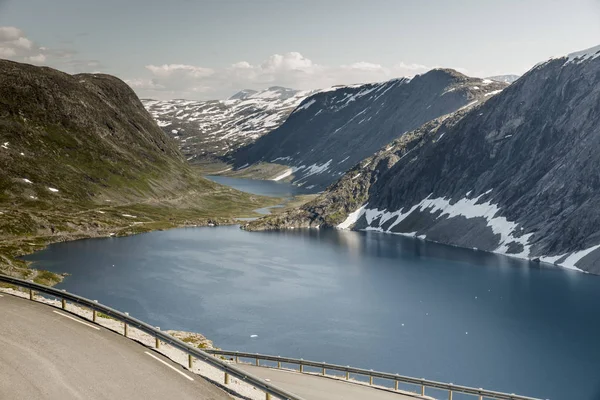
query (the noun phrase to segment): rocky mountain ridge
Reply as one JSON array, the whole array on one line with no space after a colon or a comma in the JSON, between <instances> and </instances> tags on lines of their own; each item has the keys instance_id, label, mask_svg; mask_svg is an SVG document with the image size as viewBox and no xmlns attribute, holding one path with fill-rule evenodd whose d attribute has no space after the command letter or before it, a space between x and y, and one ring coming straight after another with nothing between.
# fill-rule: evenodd
<instances>
[{"instance_id":1,"label":"rocky mountain ridge","mask_svg":"<svg viewBox=\"0 0 600 400\"><path fill-rule=\"evenodd\" d=\"M231 155L236 171L258 163L274 163L287 166L288 170L271 179L277 180L286 179L297 185L316 191L321 190L334 181L359 161L373 154L389 142L431 120L466 107L470 107L501 91L508 85L494 81L468 77L455 71L446 69L436 69L410 79L404 78L378 83L337 87L320 91L303 100L283 124L254 143L240 149Z\"/></svg>"},{"instance_id":2,"label":"rocky mountain ridge","mask_svg":"<svg viewBox=\"0 0 600 400\"><path fill-rule=\"evenodd\" d=\"M336 226L341 229L367 230L412 236L417 238L552 263L562 267L600 273L600 175L597 167L600 161L600 50L600 46L539 64L510 86L468 112L456 113L415 130L376 155L358 164L317 199L297 210L251 223L246 229L274 229L292 226L313 227Z\"/></svg>"}]
</instances>

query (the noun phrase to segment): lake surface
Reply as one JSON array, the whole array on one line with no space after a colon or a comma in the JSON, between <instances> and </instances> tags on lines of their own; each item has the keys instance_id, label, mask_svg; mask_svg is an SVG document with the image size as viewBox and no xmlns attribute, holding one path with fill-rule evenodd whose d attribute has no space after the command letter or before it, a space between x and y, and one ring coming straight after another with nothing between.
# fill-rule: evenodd
<instances>
[{"instance_id":1,"label":"lake surface","mask_svg":"<svg viewBox=\"0 0 600 400\"><path fill-rule=\"evenodd\" d=\"M288 197L303 194L311 194L315 192L290 184L292 183L266 180L256 180L218 176L204 176L208 179L220 184L230 186L238 190L259 195L275 197Z\"/></svg>"},{"instance_id":2,"label":"lake surface","mask_svg":"<svg viewBox=\"0 0 600 400\"><path fill-rule=\"evenodd\" d=\"M161 328L201 332L222 348L275 354L353 366L557 400L600 400L600 278L538 265L492 254L457 248L397 236L374 233L315 230L293 230L281 232L246 232L234 226L210 228L189 228L150 233L129 237L86 240L51 245L48 249L26 257L40 268L72 274L59 287L117 308Z\"/></svg>"}]
</instances>

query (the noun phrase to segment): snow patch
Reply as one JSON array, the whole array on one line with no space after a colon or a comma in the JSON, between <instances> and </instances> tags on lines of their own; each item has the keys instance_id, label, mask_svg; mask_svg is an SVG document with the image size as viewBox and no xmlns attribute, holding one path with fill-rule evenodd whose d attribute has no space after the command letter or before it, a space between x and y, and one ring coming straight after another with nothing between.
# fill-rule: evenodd
<instances>
[{"instance_id":1,"label":"snow patch","mask_svg":"<svg viewBox=\"0 0 600 400\"><path fill-rule=\"evenodd\" d=\"M484 95L485 97L490 96L496 95L497 94L503 91L502 90L501 88L500 90L496 90L489 92Z\"/></svg>"},{"instance_id":2,"label":"snow patch","mask_svg":"<svg viewBox=\"0 0 600 400\"><path fill-rule=\"evenodd\" d=\"M462 110L466 109L476 104L477 102L478 104L478 100L476 100L460 108L459 111Z\"/></svg>"},{"instance_id":3,"label":"snow patch","mask_svg":"<svg viewBox=\"0 0 600 400\"><path fill-rule=\"evenodd\" d=\"M588 60L592 60L600 57L600 45L578 52L576 52L567 55L567 60L564 64L574 63L578 64Z\"/></svg>"},{"instance_id":4,"label":"snow patch","mask_svg":"<svg viewBox=\"0 0 600 400\"><path fill-rule=\"evenodd\" d=\"M59 190L55 188L49 187L48 186L48 190L52 192L59 192Z\"/></svg>"},{"instance_id":5,"label":"snow patch","mask_svg":"<svg viewBox=\"0 0 600 400\"><path fill-rule=\"evenodd\" d=\"M304 171L303 179L309 176L317 174L317 175L322 173L329 169L330 165L333 160L331 159L325 163L320 165L316 163L307 167L305 167L306 171Z\"/></svg>"},{"instance_id":6,"label":"snow patch","mask_svg":"<svg viewBox=\"0 0 600 400\"><path fill-rule=\"evenodd\" d=\"M278 157L270 161L273 163L279 160L284 161L288 161L292 160L292 158L288 156L284 157Z\"/></svg>"},{"instance_id":7,"label":"snow patch","mask_svg":"<svg viewBox=\"0 0 600 400\"><path fill-rule=\"evenodd\" d=\"M579 271L583 271L575 266L582 259L589 254L595 251L600 248L600 244L587 249L576 252L573 253L562 262L558 264L560 266L564 268L571 269Z\"/></svg>"},{"instance_id":8,"label":"snow patch","mask_svg":"<svg viewBox=\"0 0 600 400\"><path fill-rule=\"evenodd\" d=\"M299 111L308 109L311 106L316 103L316 100L312 99L311 100L302 105L295 110L294 113L299 112Z\"/></svg>"},{"instance_id":9,"label":"snow patch","mask_svg":"<svg viewBox=\"0 0 600 400\"><path fill-rule=\"evenodd\" d=\"M289 176L293 173L293 170L290 168L283 173L276 177L271 180L275 181L279 181Z\"/></svg>"},{"instance_id":10,"label":"snow patch","mask_svg":"<svg viewBox=\"0 0 600 400\"><path fill-rule=\"evenodd\" d=\"M22 178L22 180L26 183L32 184L32 181L28 180L30 179Z\"/></svg>"},{"instance_id":11,"label":"snow patch","mask_svg":"<svg viewBox=\"0 0 600 400\"><path fill-rule=\"evenodd\" d=\"M365 216L368 225L372 224L375 220L379 219L379 226L369 226L382 232L395 233L390 231L399 224L417 209L421 212L428 211L432 214L439 213L437 219L444 217L449 219L460 216L468 219L477 218L484 218L494 234L500 236L499 245L494 252L527 259L530 253L529 241L533 234L529 234L517 236L521 231L519 224L508 220L500 215L500 207L490 201L479 203L480 198L492 191L490 190L475 198L463 198L453 203L444 197L436 198L429 196L405 211L404 208L396 211L392 211L361 208L361 214ZM509 246L515 243L523 245L523 252L516 254L508 252ZM384 231L381 227L389 220L396 216L396 220Z\"/></svg>"},{"instance_id":12,"label":"snow patch","mask_svg":"<svg viewBox=\"0 0 600 400\"><path fill-rule=\"evenodd\" d=\"M357 222L359 218L363 215L367 204L365 204L353 212L349 214L347 218L342 223L338 224L336 228L341 229L348 229Z\"/></svg>"}]
</instances>

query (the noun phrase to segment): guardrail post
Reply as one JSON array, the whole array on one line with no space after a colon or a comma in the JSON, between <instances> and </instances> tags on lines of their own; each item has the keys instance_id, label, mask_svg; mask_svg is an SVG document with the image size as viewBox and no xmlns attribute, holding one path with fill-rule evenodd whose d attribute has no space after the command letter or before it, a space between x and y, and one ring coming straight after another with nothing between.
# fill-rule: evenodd
<instances>
[{"instance_id":1,"label":"guardrail post","mask_svg":"<svg viewBox=\"0 0 600 400\"><path fill-rule=\"evenodd\" d=\"M29 299L33 301L34 299L34 291L33 289L29 289Z\"/></svg>"},{"instance_id":2,"label":"guardrail post","mask_svg":"<svg viewBox=\"0 0 600 400\"><path fill-rule=\"evenodd\" d=\"M303 370L303 364L299 364L299 372L301 373L305 372Z\"/></svg>"},{"instance_id":3,"label":"guardrail post","mask_svg":"<svg viewBox=\"0 0 600 400\"><path fill-rule=\"evenodd\" d=\"M255 361L255 365L257 366L261 366L259 364L259 358L257 357Z\"/></svg>"},{"instance_id":4,"label":"guardrail post","mask_svg":"<svg viewBox=\"0 0 600 400\"><path fill-rule=\"evenodd\" d=\"M399 387L399 383L396 379L394 382L394 390L398 391Z\"/></svg>"},{"instance_id":5,"label":"guardrail post","mask_svg":"<svg viewBox=\"0 0 600 400\"><path fill-rule=\"evenodd\" d=\"M280 369L281 369L281 361L278 361L277 364L277 368Z\"/></svg>"},{"instance_id":6,"label":"guardrail post","mask_svg":"<svg viewBox=\"0 0 600 400\"><path fill-rule=\"evenodd\" d=\"M345 378L347 380L349 380L349 375L350 375L349 371L346 371Z\"/></svg>"},{"instance_id":7,"label":"guardrail post","mask_svg":"<svg viewBox=\"0 0 600 400\"><path fill-rule=\"evenodd\" d=\"M61 300L62 309L65 310L66 310L66 299L63 297ZM61 290L64 292L67 290Z\"/></svg>"},{"instance_id":8,"label":"guardrail post","mask_svg":"<svg viewBox=\"0 0 600 400\"><path fill-rule=\"evenodd\" d=\"M239 363L239 358L237 354L235 357L235 360L236 364Z\"/></svg>"},{"instance_id":9,"label":"guardrail post","mask_svg":"<svg viewBox=\"0 0 600 400\"><path fill-rule=\"evenodd\" d=\"M97 312L94 308L92 311L92 320L95 324L97 320ZM97 300L93 300L94 303L98 303L98 301Z\"/></svg>"},{"instance_id":10,"label":"guardrail post","mask_svg":"<svg viewBox=\"0 0 600 400\"><path fill-rule=\"evenodd\" d=\"M266 400L271 400L271 395L268 393L266 393Z\"/></svg>"},{"instance_id":11,"label":"guardrail post","mask_svg":"<svg viewBox=\"0 0 600 400\"><path fill-rule=\"evenodd\" d=\"M451 390L449 390L448 400L452 400L453 396L453 391Z\"/></svg>"},{"instance_id":12,"label":"guardrail post","mask_svg":"<svg viewBox=\"0 0 600 400\"><path fill-rule=\"evenodd\" d=\"M326 369L324 365L322 368L322 375L325 376L326 374ZM325 362L322 363L325 364Z\"/></svg>"},{"instance_id":13,"label":"guardrail post","mask_svg":"<svg viewBox=\"0 0 600 400\"><path fill-rule=\"evenodd\" d=\"M425 396L425 385L424 380L426 379L422 378L421 381L422 379L421 388L421 396Z\"/></svg>"},{"instance_id":14,"label":"guardrail post","mask_svg":"<svg viewBox=\"0 0 600 400\"><path fill-rule=\"evenodd\" d=\"M158 337L159 336L155 336L155 347L156 349L160 348L160 341ZM160 327L156 327L157 330L160 330Z\"/></svg>"},{"instance_id":15,"label":"guardrail post","mask_svg":"<svg viewBox=\"0 0 600 400\"><path fill-rule=\"evenodd\" d=\"M124 322L124 336L127 337L128 335L128 326L127 322ZM128 316L129 316L129 315L126 311L124 314Z\"/></svg>"},{"instance_id":16,"label":"guardrail post","mask_svg":"<svg viewBox=\"0 0 600 400\"><path fill-rule=\"evenodd\" d=\"M226 371L224 374L224 384L227 385L228 385L230 380L229 377L229 375Z\"/></svg>"},{"instance_id":17,"label":"guardrail post","mask_svg":"<svg viewBox=\"0 0 600 400\"><path fill-rule=\"evenodd\" d=\"M369 385L373 385L373 377L371 374L369 377Z\"/></svg>"},{"instance_id":18,"label":"guardrail post","mask_svg":"<svg viewBox=\"0 0 600 400\"><path fill-rule=\"evenodd\" d=\"M193 367L193 358L191 354L188 354L188 365L189 369L192 369Z\"/></svg>"}]
</instances>

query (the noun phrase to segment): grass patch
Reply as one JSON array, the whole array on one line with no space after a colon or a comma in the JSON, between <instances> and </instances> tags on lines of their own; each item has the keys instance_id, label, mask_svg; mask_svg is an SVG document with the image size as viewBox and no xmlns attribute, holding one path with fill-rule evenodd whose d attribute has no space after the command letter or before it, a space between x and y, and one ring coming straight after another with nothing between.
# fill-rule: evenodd
<instances>
[{"instance_id":1,"label":"grass patch","mask_svg":"<svg viewBox=\"0 0 600 400\"><path fill-rule=\"evenodd\" d=\"M47 286L53 286L57 284L62 281L62 278L58 275L48 271L42 270L38 270L37 274L33 280L34 282L35 283Z\"/></svg>"}]
</instances>

